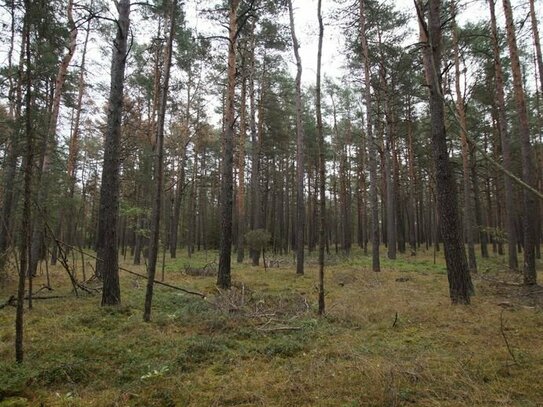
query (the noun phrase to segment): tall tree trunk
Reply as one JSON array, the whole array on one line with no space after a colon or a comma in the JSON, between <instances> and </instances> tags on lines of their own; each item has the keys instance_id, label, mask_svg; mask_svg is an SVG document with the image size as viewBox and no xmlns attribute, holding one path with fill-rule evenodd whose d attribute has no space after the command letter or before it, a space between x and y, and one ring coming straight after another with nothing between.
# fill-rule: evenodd
<instances>
[{"instance_id":1,"label":"tall tree trunk","mask_svg":"<svg viewBox=\"0 0 543 407\"><path fill-rule=\"evenodd\" d=\"M17 171L17 164L20 152L19 141L19 135L20 129L18 123L21 116L22 98L22 88L25 78L23 77L24 69L26 45L26 34L24 24L21 36L21 43L17 73L17 79L14 84L11 75L12 67L12 56L15 44L16 11L16 3L11 1L11 38L10 47L8 53L8 68L10 73L9 82L9 117L12 124L9 134L9 141L3 167L3 174L2 205L0 219L0 287L7 281L7 273L5 266L7 259L9 245L13 243L12 238L13 208L15 200L15 179Z\"/></svg>"},{"instance_id":2,"label":"tall tree trunk","mask_svg":"<svg viewBox=\"0 0 543 407\"><path fill-rule=\"evenodd\" d=\"M467 123L463 96L460 82L461 78L460 59L458 41L458 30L456 22L456 18L457 8L456 1L451 2L452 26L453 51L454 57L456 104L456 108L461 126L460 130L462 150L463 184L464 200L464 229L468 250L468 265L471 272L477 272L477 265L475 253L474 236L474 210L470 170L470 155L469 146L465 129L467 129Z\"/></svg>"},{"instance_id":3,"label":"tall tree trunk","mask_svg":"<svg viewBox=\"0 0 543 407\"><path fill-rule=\"evenodd\" d=\"M32 228L31 223L31 210L33 167L34 163L33 150L32 122L31 118L32 104L32 86L30 36L31 25L30 27L31 0L24 0L25 14L23 26L23 36L25 52L25 63L26 67L25 80L26 93L25 98L25 145L24 184L23 210L21 219L20 258L17 299L17 303L15 325L15 346L16 362L23 363L24 353L23 341L24 327L23 323L24 315L25 278L29 270L30 253L28 250L31 243Z\"/></svg>"},{"instance_id":4,"label":"tall tree trunk","mask_svg":"<svg viewBox=\"0 0 543 407\"><path fill-rule=\"evenodd\" d=\"M155 173L154 180L155 188L152 209L150 231L150 238L147 271L147 281L143 320L147 322L150 321L154 283L156 272L156 268L159 246L161 204L163 192L163 168L165 115L167 104L171 63L172 59L173 39L175 35L175 20L177 4L177 0L173 0L171 5L169 34L165 52L166 53L164 69L163 82L161 89L157 125L155 152Z\"/></svg>"},{"instance_id":5,"label":"tall tree trunk","mask_svg":"<svg viewBox=\"0 0 543 407\"><path fill-rule=\"evenodd\" d=\"M541 87L540 91L543 95L543 59L540 41L537 18L535 10L535 0L529 0L530 10L531 26L533 38L536 51L536 56L537 65L539 76L539 83Z\"/></svg>"},{"instance_id":6,"label":"tall tree trunk","mask_svg":"<svg viewBox=\"0 0 543 407\"><path fill-rule=\"evenodd\" d=\"M441 0L430 0L428 24L426 24L422 15L420 4L417 9L419 16L421 43L425 44L423 50L423 58L426 82L429 89L431 121L432 149L435 168L437 210L438 211L441 235L444 245L445 257L448 273L450 297L453 304L469 304L473 288L472 284L461 234L455 183L449 160L445 124L444 103L442 89L441 64L442 50L442 22L440 17L441 5Z\"/></svg>"},{"instance_id":7,"label":"tall tree trunk","mask_svg":"<svg viewBox=\"0 0 543 407\"><path fill-rule=\"evenodd\" d=\"M40 204L40 211L34 224L31 250L30 271L29 278L36 274L37 266L42 254L42 250L44 245L44 232L47 213L47 200L50 188L50 166L54 149L62 94L69 66L75 52L77 41L78 30L73 17L73 0L69 0L67 6L67 14L69 34L69 38L67 46L67 51L60 63L55 81L51 110L51 115L49 120L48 127L40 148L40 163L36 177L39 183L38 198L37 200Z\"/></svg>"},{"instance_id":8,"label":"tall tree trunk","mask_svg":"<svg viewBox=\"0 0 543 407\"><path fill-rule=\"evenodd\" d=\"M495 12L495 0L488 0L491 18L491 26L493 50L496 94L496 105L498 114L497 118L502 150L503 164L506 170L512 171L511 147L510 136L508 132L504 88L504 81L503 72L500 54L499 41ZM506 227L508 242L508 264L511 271L518 270L516 220L516 213L514 201L514 195L512 182L510 177L504 176L505 205L507 218L506 223Z\"/></svg>"},{"instance_id":9,"label":"tall tree trunk","mask_svg":"<svg viewBox=\"0 0 543 407\"><path fill-rule=\"evenodd\" d=\"M300 275L304 274L304 242L305 220L304 195L304 138L302 122L301 78L302 74L302 64L299 52L299 43L295 31L295 27L292 0L288 0L291 34L292 38L297 70L295 83L296 89L296 162L297 167L296 220L296 248L297 254L296 259L297 265L296 272Z\"/></svg>"},{"instance_id":10,"label":"tall tree trunk","mask_svg":"<svg viewBox=\"0 0 543 407\"><path fill-rule=\"evenodd\" d=\"M247 86L245 73L242 78L241 89L240 125L237 156L238 184L236 199L237 203L237 255L237 262L242 263L244 259L244 240L246 216L245 213L245 151L246 129L246 94Z\"/></svg>"},{"instance_id":11,"label":"tall tree trunk","mask_svg":"<svg viewBox=\"0 0 543 407\"><path fill-rule=\"evenodd\" d=\"M409 239L411 252L411 256L416 255L418 240L418 227L416 205L416 193L417 189L414 156L413 135L411 99L408 99L407 114L408 114L407 125L407 133L408 141L407 139L408 156L409 202L408 210L409 226Z\"/></svg>"},{"instance_id":12,"label":"tall tree trunk","mask_svg":"<svg viewBox=\"0 0 543 407\"><path fill-rule=\"evenodd\" d=\"M523 82L513 17L510 0L503 0L503 5L506 22L506 30L513 77L513 87L519 124L519 135L522 160L522 180L527 184L531 186L535 186L535 177L536 175L530 138L530 131L527 111L523 86ZM535 264L535 257L536 227L538 223L538 203L534 194L526 189L523 189L523 199L524 213L523 218L524 228L524 265L523 272L525 285L532 285L537 283L537 274Z\"/></svg>"},{"instance_id":13,"label":"tall tree trunk","mask_svg":"<svg viewBox=\"0 0 543 407\"><path fill-rule=\"evenodd\" d=\"M217 285L221 288L230 288L231 284L231 261L232 239L233 193L233 145L235 121L235 99L237 38L238 24L238 19L237 15L239 4L239 0L229 0L229 45L228 54L227 87L225 114L225 126L222 143L222 171L220 203L221 223L219 262L219 270L217 280Z\"/></svg>"},{"instance_id":14,"label":"tall tree trunk","mask_svg":"<svg viewBox=\"0 0 543 407\"><path fill-rule=\"evenodd\" d=\"M360 0L360 34L364 64L364 78L366 110L366 136L368 145L370 173L370 195L371 217L372 264L372 269L375 273L380 271L379 242L379 208L377 192L377 160L376 141L373 134L373 120L372 105L371 86L370 65L369 52L366 27L366 0Z\"/></svg>"},{"instance_id":15,"label":"tall tree trunk","mask_svg":"<svg viewBox=\"0 0 543 407\"><path fill-rule=\"evenodd\" d=\"M319 278L318 301L318 311L319 315L323 315L325 311L324 274L325 233L326 224L325 177L326 176L325 165L324 137L321 107L321 66L322 56L323 34L324 29L321 11L321 0L318 0L318 12L319 34L317 66L316 89L316 114L318 138L319 156L319 248Z\"/></svg>"},{"instance_id":16,"label":"tall tree trunk","mask_svg":"<svg viewBox=\"0 0 543 407\"><path fill-rule=\"evenodd\" d=\"M118 11L117 31L112 52L111 77L111 84L108 108L107 128L104 149L104 159L100 192L100 199L97 244L97 251L96 272L103 280L102 305L118 305L121 301L119 278L117 240L117 228L119 204L120 182L120 154L121 126L123 106L124 77L127 55L127 43L129 31L130 0L119 0L117 7Z\"/></svg>"}]
</instances>

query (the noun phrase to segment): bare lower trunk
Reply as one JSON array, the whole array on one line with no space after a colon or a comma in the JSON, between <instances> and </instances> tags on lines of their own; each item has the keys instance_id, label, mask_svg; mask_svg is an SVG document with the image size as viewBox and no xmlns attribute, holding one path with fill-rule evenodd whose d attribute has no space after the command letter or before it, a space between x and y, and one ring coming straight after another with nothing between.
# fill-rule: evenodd
<instances>
[{"instance_id":1,"label":"bare lower trunk","mask_svg":"<svg viewBox=\"0 0 543 407\"><path fill-rule=\"evenodd\" d=\"M237 38L238 21L237 14L239 4L239 0L230 0L229 5L229 36L228 67L227 71L228 77L227 85L226 104L225 108L226 114L226 120L222 143L222 172L220 201L221 226L219 260L219 270L217 280L217 285L221 288L230 288L231 282L231 261L232 239L233 185L233 145L235 122L235 99Z\"/></svg>"},{"instance_id":2,"label":"bare lower trunk","mask_svg":"<svg viewBox=\"0 0 543 407\"><path fill-rule=\"evenodd\" d=\"M29 248L32 230L31 223L31 194L33 170L33 145L31 111L32 107L32 86L31 61L29 24L30 7L31 1L25 0L25 17L23 29L23 38L25 43L26 55L25 61L26 67L25 124L25 143L24 186L24 192L23 209L21 221L20 258L15 327L15 345L16 361L21 364L24 358L23 337L23 330L25 283L25 279L28 272L29 260Z\"/></svg>"},{"instance_id":3,"label":"bare lower trunk","mask_svg":"<svg viewBox=\"0 0 543 407\"><path fill-rule=\"evenodd\" d=\"M120 154L121 126L123 106L124 76L127 54L127 43L129 31L130 0L119 0L117 8L119 16L117 22L117 31L112 52L111 79L111 86L108 107L107 129L105 138L104 153L104 159L100 192L99 220L98 224L96 274L103 279L102 305L118 305L121 301L119 278L117 242L117 230L120 187Z\"/></svg>"},{"instance_id":4,"label":"bare lower trunk","mask_svg":"<svg viewBox=\"0 0 543 407\"><path fill-rule=\"evenodd\" d=\"M155 177L154 181L155 187L151 218L150 237L148 262L147 271L147 283L143 318L146 322L150 321L154 284L159 247L161 205L163 192L163 166L165 117L169 85L170 71L172 56L173 40L175 33L175 19L177 4L177 0L173 0L171 5L170 18L170 24L168 40L166 51L163 82L160 94L160 101L158 114L155 153Z\"/></svg>"},{"instance_id":5,"label":"bare lower trunk","mask_svg":"<svg viewBox=\"0 0 543 407\"><path fill-rule=\"evenodd\" d=\"M304 193L304 146L302 120L301 82L302 70L302 64L299 52L299 44L296 36L292 2L292 0L288 1L290 21L290 26L297 69L296 80L296 132L297 136L296 158L297 174L296 213L296 248L297 254L296 258L297 264L296 272L300 275L304 274L304 242L305 220Z\"/></svg>"},{"instance_id":6,"label":"bare lower trunk","mask_svg":"<svg viewBox=\"0 0 543 407\"><path fill-rule=\"evenodd\" d=\"M500 54L499 42L495 12L495 0L489 0L494 61L495 79L498 128L500 136L502 150L503 164L506 170L511 171L512 167L510 135L508 134L504 88L504 80ZM518 270L517 245L517 237L515 221L516 215L514 200L513 186L510 177L504 175L505 206L507 218L506 225L508 244L508 261L509 269L513 271Z\"/></svg>"},{"instance_id":7,"label":"bare lower trunk","mask_svg":"<svg viewBox=\"0 0 543 407\"><path fill-rule=\"evenodd\" d=\"M470 171L470 154L468 141L465 132L467 125L465 109L460 81L461 77L459 48L458 43L458 31L456 23L456 4L454 1L451 6L451 12L453 16L452 23L453 45L454 56L455 76L456 107L461 127L460 131L462 147L463 191L464 199L464 223L465 239L467 243L468 251L468 265L471 272L477 272L477 264L475 255L474 236L474 213L472 189Z\"/></svg>"},{"instance_id":8,"label":"bare lower trunk","mask_svg":"<svg viewBox=\"0 0 543 407\"><path fill-rule=\"evenodd\" d=\"M445 125L444 102L442 90L441 65L441 47L442 35L441 31L442 23L440 16L441 6L441 0L430 0L428 24L423 20L421 8L418 8L421 38L421 43L425 44L423 50L423 58L426 80L430 93L430 100L432 149L435 168L436 190L436 199L441 235L443 241L448 274L450 297L453 304L469 304L473 288L472 284L461 234L455 183L449 160Z\"/></svg>"},{"instance_id":9,"label":"bare lower trunk","mask_svg":"<svg viewBox=\"0 0 543 407\"><path fill-rule=\"evenodd\" d=\"M319 33L318 54L316 88L316 113L318 137L319 155L319 270L318 307L319 316L325 313L324 272L325 235L326 221L326 216L325 176L326 178L325 163L324 138L321 105L321 65L322 55L323 33L324 29L321 11L321 0L318 0L318 11Z\"/></svg>"},{"instance_id":10,"label":"bare lower trunk","mask_svg":"<svg viewBox=\"0 0 543 407\"><path fill-rule=\"evenodd\" d=\"M366 27L366 0L360 0L360 16L361 26L360 31L361 37L362 51L364 62L364 78L366 111L366 136L368 145L370 174L370 191L371 221L370 231L372 244L372 270L376 272L380 272L379 241L379 208L377 192L377 160L376 141L373 134L373 121L371 89L370 63Z\"/></svg>"},{"instance_id":11,"label":"bare lower trunk","mask_svg":"<svg viewBox=\"0 0 543 407\"><path fill-rule=\"evenodd\" d=\"M509 0L503 0L503 5L506 22L506 30L513 77L513 87L519 124L519 135L522 160L522 180L527 184L531 186L535 186L535 175L536 175L530 138L530 130L523 85L523 81L518 52L515 29L511 5ZM536 229L538 222L538 203L534 194L526 189L523 189L523 202L524 212L523 216L524 230L524 284L529 285L537 284L537 276L535 264L535 257Z\"/></svg>"}]
</instances>

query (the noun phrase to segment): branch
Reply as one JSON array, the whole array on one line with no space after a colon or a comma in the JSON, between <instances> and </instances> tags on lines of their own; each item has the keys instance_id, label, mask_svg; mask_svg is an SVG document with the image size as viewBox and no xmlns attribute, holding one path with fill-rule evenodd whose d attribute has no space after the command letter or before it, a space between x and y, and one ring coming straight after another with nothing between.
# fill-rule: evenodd
<instances>
[{"instance_id":1,"label":"branch","mask_svg":"<svg viewBox=\"0 0 543 407\"><path fill-rule=\"evenodd\" d=\"M176 286L157 280L152 280L157 284L161 285L190 294L198 296L205 299L206 295L205 294L193 291L180 287ZM92 258L99 261L101 260L98 257L84 251L77 247L70 245L59 240L55 239L58 245L63 245L69 248ZM121 270L133 275L143 278L148 279L148 276L133 271L122 267L117 267Z\"/></svg>"}]
</instances>

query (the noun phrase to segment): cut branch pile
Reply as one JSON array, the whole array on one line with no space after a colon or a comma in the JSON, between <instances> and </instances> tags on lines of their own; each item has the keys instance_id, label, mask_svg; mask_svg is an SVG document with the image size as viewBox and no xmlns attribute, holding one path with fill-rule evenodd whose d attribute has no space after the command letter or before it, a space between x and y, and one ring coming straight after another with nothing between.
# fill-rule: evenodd
<instances>
[{"instance_id":1,"label":"cut branch pile","mask_svg":"<svg viewBox=\"0 0 543 407\"><path fill-rule=\"evenodd\" d=\"M276 296L256 296L254 292L247 287L243 283L237 284L235 282L230 290L223 290L217 289L217 294L208 299L209 303L222 312L251 320L251 324L260 332L293 331L303 329L299 326L295 326L295 322L301 317L308 314L311 310L311 306L307 300L303 295L294 293L286 295Z\"/></svg>"}]
</instances>

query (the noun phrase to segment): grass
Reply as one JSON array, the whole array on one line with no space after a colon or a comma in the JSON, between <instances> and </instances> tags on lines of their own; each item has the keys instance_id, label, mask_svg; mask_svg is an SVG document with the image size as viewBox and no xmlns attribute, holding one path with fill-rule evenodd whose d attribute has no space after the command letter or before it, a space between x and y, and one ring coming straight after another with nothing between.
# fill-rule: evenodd
<instances>
[{"instance_id":1,"label":"grass","mask_svg":"<svg viewBox=\"0 0 543 407\"><path fill-rule=\"evenodd\" d=\"M184 266L201 267L215 258L216 252L202 253L166 262L166 282L205 292L206 300L156 285L152 323L141 322L145 281L121 272L123 306L101 309L99 296L71 297L69 283L60 268L52 267L53 294L69 296L58 300L36 301L34 309L25 313L25 361L21 366L14 364L14 307L0 309L0 406L346 406L543 406L543 320L541 293L502 283L518 277L503 271L503 258L480 259L481 274L473 277L477 293L470 306L450 306L444 263L438 254L435 266L431 252L382 261L383 273L370 272L370 259L355 251L350 258L332 255L326 271L327 316L323 318L316 317L316 258L309 256L306 276L296 277L291 256L284 257L281 268L265 270L248 265L233 264L234 289L227 293L216 290L214 278L183 275ZM2 301L15 292L14 285L0 291ZM144 266L124 265L142 273ZM502 337L505 333L516 363ZM35 286L43 282L40 275Z\"/></svg>"}]
</instances>

